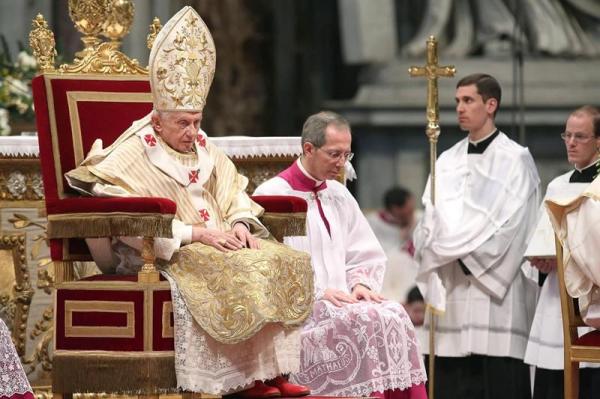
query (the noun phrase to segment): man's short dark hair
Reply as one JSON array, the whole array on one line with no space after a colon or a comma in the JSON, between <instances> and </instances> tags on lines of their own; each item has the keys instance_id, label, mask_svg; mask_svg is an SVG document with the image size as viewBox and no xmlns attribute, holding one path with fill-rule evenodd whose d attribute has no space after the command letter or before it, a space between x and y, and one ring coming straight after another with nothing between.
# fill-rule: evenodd
<instances>
[{"instance_id":1,"label":"man's short dark hair","mask_svg":"<svg viewBox=\"0 0 600 399\"><path fill-rule=\"evenodd\" d=\"M413 286L407 294L406 303L409 304L416 302L421 302L425 301L420 291L417 286Z\"/></svg>"},{"instance_id":2,"label":"man's short dark hair","mask_svg":"<svg viewBox=\"0 0 600 399\"><path fill-rule=\"evenodd\" d=\"M397 186L398 187L393 187L386 191L384 195L384 204L385 208L389 210L393 206L403 207L406 204L407 200L413 196L411 192L407 189L403 187Z\"/></svg>"},{"instance_id":3,"label":"man's short dark hair","mask_svg":"<svg viewBox=\"0 0 600 399\"><path fill-rule=\"evenodd\" d=\"M497 106L494 115L495 116L500 107L501 101L501 87L498 81L490 75L481 73L476 73L464 77L457 82L456 88L472 85L475 85L478 93L482 98L484 102L491 98L497 99Z\"/></svg>"},{"instance_id":4,"label":"man's short dark hair","mask_svg":"<svg viewBox=\"0 0 600 399\"><path fill-rule=\"evenodd\" d=\"M589 105L584 105L571 113L571 115L579 115L584 114L590 116L592 120L594 135L596 138L600 137L600 107Z\"/></svg>"}]
</instances>

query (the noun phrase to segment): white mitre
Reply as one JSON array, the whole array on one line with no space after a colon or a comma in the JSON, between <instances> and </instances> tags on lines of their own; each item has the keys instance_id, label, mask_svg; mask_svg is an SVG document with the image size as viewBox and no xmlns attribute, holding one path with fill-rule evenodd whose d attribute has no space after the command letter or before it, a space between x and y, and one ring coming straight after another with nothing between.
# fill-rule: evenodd
<instances>
[{"instance_id":1,"label":"white mitre","mask_svg":"<svg viewBox=\"0 0 600 399\"><path fill-rule=\"evenodd\" d=\"M150 80L154 109L160 111L176 111L201 112L205 105L216 68L216 51L212 37L206 25L199 15L192 7L186 6L171 18L159 32L154 42L150 53L149 62Z\"/></svg>"}]
</instances>

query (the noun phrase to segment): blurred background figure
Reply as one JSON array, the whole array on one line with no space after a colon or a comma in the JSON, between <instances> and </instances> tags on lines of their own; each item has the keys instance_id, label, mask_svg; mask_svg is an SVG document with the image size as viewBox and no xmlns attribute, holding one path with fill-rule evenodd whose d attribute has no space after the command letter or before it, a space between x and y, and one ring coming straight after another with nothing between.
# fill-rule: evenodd
<instances>
[{"instance_id":1,"label":"blurred background figure","mask_svg":"<svg viewBox=\"0 0 600 399\"><path fill-rule=\"evenodd\" d=\"M389 189L385 192L383 200L384 208L380 210L368 213L366 217L370 225L381 245L388 259L382 294L388 299L403 302L414 285L417 271L417 263L413 260L414 248L412 240L412 233L421 212L415 211L416 203L414 195L404 187L397 186Z\"/></svg>"},{"instance_id":2,"label":"blurred background figure","mask_svg":"<svg viewBox=\"0 0 600 399\"><path fill-rule=\"evenodd\" d=\"M424 300L422 295L417 286L413 286L408 292L404 305L405 309L409 316L413 324L416 328L422 326L424 322L425 312L426 308Z\"/></svg>"}]
</instances>

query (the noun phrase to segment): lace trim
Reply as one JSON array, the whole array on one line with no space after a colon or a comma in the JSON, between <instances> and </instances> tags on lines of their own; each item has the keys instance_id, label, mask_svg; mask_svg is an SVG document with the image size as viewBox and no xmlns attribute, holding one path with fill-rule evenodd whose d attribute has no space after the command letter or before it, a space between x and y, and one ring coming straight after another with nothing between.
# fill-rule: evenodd
<instances>
[{"instance_id":1,"label":"lace trim","mask_svg":"<svg viewBox=\"0 0 600 399\"><path fill-rule=\"evenodd\" d=\"M391 377L380 377L358 384L327 392L327 396L351 396L362 397L369 396L374 392L383 392L387 390L395 390L393 389L405 390L420 384L424 384L427 381L426 372L417 372L408 382L398 378L389 379Z\"/></svg>"},{"instance_id":2,"label":"lace trim","mask_svg":"<svg viewBox=\"0 0 600 399\"><path fill-rule=\"evenodd\" d=\"M0 318L0 397L5 396L10 397L15 394L24 394L32 391L11 339L9 330L3 320Z\"/></svg>"}]
</instances>

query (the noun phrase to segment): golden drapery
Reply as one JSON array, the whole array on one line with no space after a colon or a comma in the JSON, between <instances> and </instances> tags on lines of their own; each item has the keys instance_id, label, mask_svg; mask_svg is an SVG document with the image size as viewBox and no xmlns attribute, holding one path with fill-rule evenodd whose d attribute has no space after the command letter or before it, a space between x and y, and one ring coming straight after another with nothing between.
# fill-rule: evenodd
<instances>
[{"instance_id":1,"label":"golden drapery","mask_svg":"<svg viewBox=\"0 0 600 399\"><path fill-rule=\"evenodd\" d=\"M310 315L312 308L312 295L313 279L309 255L272 241L260 240L261 248L257 250L245 249L224 253L212 247L197 243L182 247L165 270L175 280L190 312L201 328L218 341L227 344L240 342L252 336L268 322L279 322L286 326L298 326Z\"/></svg>"}]
</instances>

